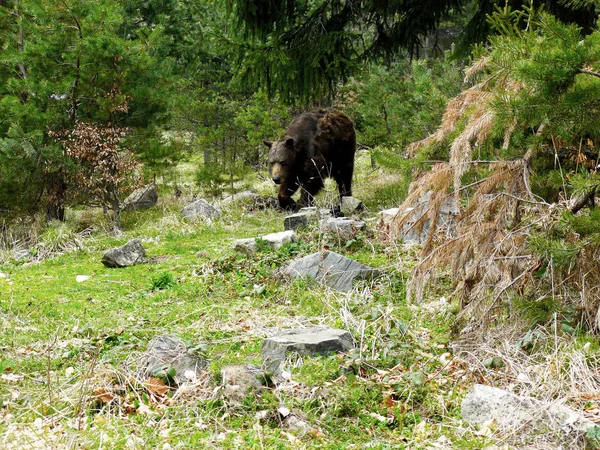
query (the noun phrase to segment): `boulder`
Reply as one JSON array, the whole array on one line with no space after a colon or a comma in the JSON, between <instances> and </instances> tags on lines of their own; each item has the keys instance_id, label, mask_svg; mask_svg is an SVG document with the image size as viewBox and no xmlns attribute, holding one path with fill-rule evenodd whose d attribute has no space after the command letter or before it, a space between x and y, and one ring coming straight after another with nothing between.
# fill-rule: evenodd
<instances>
[{"instance_id":1,"label":"boulder","mask_svg":"<svg viewBox=\"0 0 600 450\"><path fill-rule=\"evenodd\" d=\"M352 336L349 332L344 330L325 327L314 327L312 328L296 329L286 330L279 333L264 340L262 346L263 357L276 357L284 355L288 352L296 352L302 355L312 356L333 353L346 352L354 348L354 340Z\"/></svg>"},{"instance_id":2,"label":"boulder","mask_svg":"<svg viewBox=\"0 0 600 450\"><path fill-rule=\"evenodd\" d=\"M287 230L297 230L297 229L308 225L314 222L316 223L319 217L319 211L314 207L308 207L300 209L297 213L287 216L284 220L284 229Z\"/></svg>"},{"instance_id":3,"label":"boulder","mask_svg":"<svg viewBox=\"0 0 600 450\"><path fill-rule=\"evenodd\" d=\"M350 196L345 196L341 198L341 209L342 213L346 216L351 216L359 213L364 210L364 205L362 201L354 197Z\"/></svg>"},{"instance_id":4,"label":"boulder","mask_svg":"<svg viewBox=\"0 0 600 450\"><path fill-rule=\"evenodd\" d=\"M297 241L297 236L293 230L285 230L287 231L269 234L258 238L268 245L271 249L276 250L288 243ZM253 238L248 238L246 239L239 239L233 242L233 248L238 252L251 256L256 253L257 239Z\"/></svg>"},{"instance_id":5,"label":"boulder","mask_svg":"<svg viewBox=\"0 0 600 450\"><path fill-rule=\"evenodd\" d=\"M409 207L400 212L398 208L394 208L380 212L380 219L378 225L378 230L380 235L384 240L393 237L391 227L394 218L398 213L408 215L408 221L403 227L402 231L398 237L406 244L414 244L423 243L427 238L430 227L430 219L426 219L420 230L415 226L418 221L429 213L429 205L432 193L430 190L420 198L414 207ZM456 204L455 198L451 195L448 195L441 206L437 221L437 233L445 233L451 236L455 235L456 222L456 218L460 211Z\"/></svg>"},{"instance_id":6,"label":"boulder","mask_svg":"<svg viewBox=\"0 0 600 450\"><path fill-rule=\"evenodd\" d=\"M201 219L213 219L221 216L221 211L213 206L204 199L200 199L184 207L181 212L181 216L185 219L192 220L200 218Z\"/></svg>"},{"instance_id":7,"label":"boulder","mask_svg":"<svg viewBox=\"0 0 600 450\"><path fill-rule=\"evenodd\" d=\"M123 209L124 211L131 210L146 209L150 208L156 204L158 200L158 191L156 185L151 184L136 190L125 199Z\"/></svg>"},{"instance_id":8,"label":"boulder","mask_svg":"<svg viewBox=\"0 0 600 450\"><path fill-rule=\"evenodd\" d=\"M262 346L263 364L271 374L278 375L281 371L281 364L285 360L287 352L295 352L302 355L313 356L333 353L346 352L354 348L354 340L351 334L347 331L339 329L334 329L326 327L315 327L311 328L286 330L264 340Z\"/></svg>"},{"instance_id":9,"label":"boulder","mask_svg":"<svg viewBox=\"0 0 600 450\"><path fill-rule=\"evenodd\" d=\"M322 219L319 222L319 228L321 232L326 233L334 234L343 239L350 239L356 232L365 228L366 224L365 222L344 217L332 217L328 218Z\"/></svg>"},{"instance_id":10,"label":"boulder","mask_svg":"<svg viewBox=\"0 0 600 450\"><path fill-rule=\"evenodd\" d=\"M470 424L481 425L494 421L500 432L514 433L514 430L518 430L521 437L528 433L532 436L544 433L548 433L570 441L583 441L586 430L595 424L580 414L562 405L544 402L530 397L519 396L510 392L494 387L476 384L463 401L461 407L462 418Z\"/></svg>"},{"instance_id":11,"label":"boulder","mask_svg":"<svg viewBox=\"0 0 600 450\"><path fill-rule=\"evenodd\" d=\"M173 335L161 335L156 337L149 343L146 351L139 359L137 374L139 378L143 380L152 377L156 377L173 369L175 373L173 378L176 383L180 385L186 382L196 382L209 376L208 368L209 362L200 356L188 350L184 342L180 337Z\"/></svg>"},{"instance_id":12,"label":"boulder","mask_svg":"<svg viewBox=\"0 0 600 450\"><path fill-rule=\"evenodd\" d=\"M352 290L354 280L372 280L380 275L380 271L347 258L337 253L330 251L318 252L293 261L281 271L294 279L300 277L307 277L336 290L346 292Z\"/></svg>"},{"instance_id":13,"label":"boulder","mask_svg":"<svg viewBox=\"0 0 600 450\"><path fill-rule=\"evenodd\" d=\"M132 239L123 246L114 248L109 250L103 255L102 262L106 267L113 268L121 268L140 264L146 262L146 254L141 242L137 239Z\"/></svg>"}]
</instances>

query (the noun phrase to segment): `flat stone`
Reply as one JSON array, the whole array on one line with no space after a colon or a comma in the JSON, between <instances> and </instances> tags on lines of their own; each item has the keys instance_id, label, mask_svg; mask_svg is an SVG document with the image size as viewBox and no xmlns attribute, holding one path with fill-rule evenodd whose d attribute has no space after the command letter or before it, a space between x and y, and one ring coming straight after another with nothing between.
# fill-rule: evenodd
<instances>
[{"instance_id":1,"label":"flat stone","mask_svg":"<svg viewBox=\"0 0 600 450\"><path fill-rule=\"evenodd\" d=\"M199 218L204 219L213 219L221 216L221 211L203 199L200 199L184 207L181 212L181 216L185 219L191 220Z\"/></svg>"},{"instance_id":2,"label":"flat stone","mask_svg":"<svg viewBox=\"0 0 600 450\"><path fill-rule=\"evenodd\" d=\"M146 262L146 255L145 250L142 246L141 242L137 239L133 239L126 243L125 245L108 250L104 255L101 262L107 267L112 268L121 268L140 264Z\"/></svg>"},{"instance_id":3,"label":"flat stone","mask_svg":"<svg viewBox=\"0 0 600 450\"><path fill-rule=\"evenodd\" d=\"M224 395L231 400L235 402L241 402L252 391L259 393L263 388L262 381L264 378L264 373L260 368L247 364L224 365L221 370L221 375Z\"/></svg>"},{"instance_id":4,"label":"flat stone","mask_svg":"<svg viewBox=\"0 0 600 450\"><path fill-rule=\"evenodd\" d=\"M319 215L319 211L314 207L308 207L300 209L297 213L287 216L284 220L284 230L296 230L299 228L309 225L310 223L317 222Z\"/></svg>"},{"instance_id":5,"label":"flat stone","mask_svg":"<svg viewBox=\"0 0 600 450\"><path fill-rule=\"evenodd\" d=\"M533 435L542 433L559 434L564 438L573 439L579 439L583 442L585 431L595 424L580 414L562 405L544 402L533 398L520 396L498 388L477 384L462 402L461 411L463 419L471 424L482 425L486 422L495 421L499 430L511 433L518 429L521 436L527 433Z\"/></svg>"},{"instance_id":6,"label":"flat stone","mask_svg":"<svg viewBox=\"0 0 600 450\"><path fill-rule=\"evenodd\" d=\"M123 210L131 210L146 209L150 208L156 204L158 200L158 191L156 185L151 184L136 190L125 199L124 203Z\"/></svg>"},{"instance_id":7,"label":"flat stone","mask_svg":"<svg viewBox=\"0 0 600 450\"><path fill-rule=\"evenodd\" d=\"M339 329L334 329L326 327L316 327L312 328L286 330L264 340L262 346L263 361L265 361L265 365L274 373L278 372L279 365L285 358L287 352L297 352L298 354L312 356L333 353L346 352L354 348L354 341L352 335L347 331Z\"/></svg>"},{"instance_id":8,"label":"flat stone","mask_svg":"<svg viewBox=\"0 0 600 450\"><path fill-rule=\"evenodd\" d=\"M365 228L366 224L365 222L344 217L339 217L335 218L332 217L319 220L319 228L321 232L334 234L343 239L349 239L357 232Z\"/></svg>"},{"instance_id":9,"label":"flat stone","mask_svg":"<svg viewBox=\"0 0 600 450\"><path fill-rule=\"evenodd\" d=\"M287 274L293 279L298 278L307 277L338 291L346 292L351 290L355 280L372 280L381 275L380 271L352 260L332 251L327 251L323 252L317 252L302 258L294 260L286 267L281 271L285 274Z\"/></svg>"},{"instance_id":10,"label":"flat stone","mask_svg":"<svg viewBox=\"0 0 600 450\"><path fill-rule=\"evenodd\" d=\"M341 198L341 209L342 213L346 216L350 216L358 213L364 210L364 205L362 201L354 197L350 196L345 196Z\"/></svg>"},{"instance_id":11,"label":"flat stone","mask_svg":"<svg viewBox=\"0 0 600 450\"><path fill-rule=\"evenodd\" d=\"M258 238L266 243L271 249L276 250L288 243L297 241L297 236L293 230L287 230L285 231L276 233L272 233ZM233 242L232 247L238 252L251 256L256 253L257 239L253 238L247 238L245 239L239 239Z\"/></svg>"}]
</instances>

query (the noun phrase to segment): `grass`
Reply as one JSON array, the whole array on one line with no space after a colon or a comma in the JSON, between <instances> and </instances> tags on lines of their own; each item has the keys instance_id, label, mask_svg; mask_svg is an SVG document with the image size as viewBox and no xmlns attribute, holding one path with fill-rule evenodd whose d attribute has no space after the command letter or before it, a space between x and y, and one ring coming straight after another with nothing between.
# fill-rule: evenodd
<instances>
[{"instance_id":1,"label":"grass","mask_svg":"<svg viewBox=\"0 0 600 450\"><path fill-rule=\"evenodd\" d=\"M275 251L263 249L254 257L237 256L229 246L234 239L259 236L283 229L283 214L275 211L245 212L243 208L232 208L215 222L186 223L178 217L184 202L166 197L153 210L123 214L124 234L116 236L105 232L101 217L91 217L89 212L71 211L68 226L55 224L40 233L48 258L31 263L2 259L0 287L0 448L266 448L270 449L321 448L329 449L366 448L482 448L496 441L460 423L460 402L471 383L514 375L516 355L499 371L486 371L450 355L451 329L457 310L434 299L425 307L405 304L404 290L407 274L415 259L415 250L378 244L372 228L349 244L322 236L316 229L300 230L300 242ZM259 395L250 394L241 404L233 404L218 387L221 366L245 362L261 366L261 340L279 329L322 324L350 330L360 346L349 354L309 358L291 354L286 364L292 379ZM132 374L131 365L153 337L167 333L176 334L195 347L201 346L209 362L213 381L175 399L173 391L164 398L153 398ZM302 280L291 282L279 279L276 270L293 258L321 250L324 245L363 263L384 269L386 275L372 285L359 285L349 294L336 293ZM123 269L106 269L99 263L104 250L133 238L141 239L151 263ZM307 435L284 428L276 411L282 404L303 418L314 428ZM103 387L118 388L118 400L105 405L92 395ZM595 365L585 360L565 357L561 364L591 371ZM358 186L371 209L383 199L377 192ZM86 221L85 237L70 230L81 230L81 221ZM86 275L90 278L78 283L76 275ZM564 382L576 377L571 369ZM328 191L320 200L327 205Z\"/></svg>"}]
</instances>

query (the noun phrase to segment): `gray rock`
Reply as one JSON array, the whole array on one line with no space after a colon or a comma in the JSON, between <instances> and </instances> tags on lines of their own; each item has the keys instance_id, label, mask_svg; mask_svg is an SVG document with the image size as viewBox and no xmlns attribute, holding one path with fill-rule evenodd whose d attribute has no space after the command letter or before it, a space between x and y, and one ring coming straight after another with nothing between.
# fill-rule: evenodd
<instances>
[{"instance_id":1,"label":"gray rock","mask_svg":"<svg viewBox=\"0 0 600 450\"><path fill-rule=\"evenodd\" d=\"M181 213L182 217L185 219L191 220L199 218L204 219L213 219L221 216L221 211L213 206L204 199L200 199L184 207Z\"/></svg>"},{"instance_id":2,"label":"gray rock","mask_svg":"<svg viewBox=\"0 0 600 450\"><path fill-rule=\"evenodd\" d=\"M262 381L264 378L264 372L260 369L252 365L238 364L236 365L230 365L222 367L221 372L222 382L224 395L231 400L235 402L241 402L252 391L259 393L263 389Z\"/></svg>"},{"instance_id":3,"label":"gray rock","mask_svg":"<svg viewBox=\"0 0 600 450\"><path fill-rule=\"evenodd\" d=\"M578 440L582 442L587 429L595 424L580 414L564 406L540 401L533 398L519 396L510 392L494 387L476 384L463 401L461 407L462 419L472 424L481 425L489 421L495 421L500 431L514 432L517 428L521 437L526 433L533 435L544 433L550 433L573 442Z\"/></svg>"},{"instance_id":4,"label":"gray rock","mask_svg":"<svg viewBox=\"0 0 600 450\"><path fill-rule=\"evenodd\" d=\"M409 244L418 243L422 243L426 240L430 226L430 219L426 220L420 233L414 225L422 216L428 213L431 195L431 191L421 197L416 207L407 209L405 212L410 214L411 218L404 228L403 233L403 242ZM438 232L445 233L451 235L455 235L456 217L460 212L452 195L449 195L442 204L437 222L437 226Z\"/></svg>"},{"instance_id":5,"label":"gray rock","mask_svg":"<svg viewBox=\"0 0 600 450\"><path fill-rule=\"evenodd\" d=\"M259 195L252 191L243 191L232 195L229 195L219 202L219 206L228 206L234 204L247 202L250 203L259 197Z\"/></svg>"},{"instance_id":6,"label":"gray rock","mask_svg":"<svg viewBox=\"0 0 600 450\"><path fill-rule=\"evenodd\" d=\"M262 346L263 361L271 373L278 373L280 363L284 360L287 352L297 352L298 354L312 356L323 354L333 353L346 352L354 348L354 341L352 335L347 331L339 329L334 329L326 327L316 327L312 328L287 330L264 340Z\"/></svg>"},{"instance_id":7,"label":"gray rock","mask_svg":"<svg viewBox=\"0 0 600 450\"><path fill-rule=\"evenodd\" d=\"M333 289L345 292L352 290L354 280L371 280L381 275L380 271L347 258L337 253L330 251L318 252L293 261L281 271L285 274L287 274L293 279L300 277L307 277L324 284Z\"/></svg>"},{"instance_id":8,"label":"gray rock","mask_svg":"<svg viewBox=\"0 0 600 450\"><path fill-rule=\"evenodd\" d=\"M293 230L285 230L287 231L269 234L258 238L266 243L272 249L276 250L288 243L297 241L297 236ZM233 242L233 248L238 252L251 256L256 253L257 239L253 238L248 238L246 239L239 239Z\"/></svg>"},{"instance_id":9,"label":"gray rock","mask_svg":"<svg viewBox=\"0 0 600 450\"><path fill-rule=\"evenodd\" d=\"M319 228L321 232L326 233L334 234L343 239L349 239L355 234L366 227L366 223L359 220L354 220L344 217L332 218L327 218L319 220Z\"/></svg>"},{"instance_id":10,"label":"gray rock","mask_svg":"<svg viewBox=\"0 0 600 450\"><path fill-rule=\"evenodd\" d=\"M24 259L29 259L31 255L28 249L16 249L14 250L13 251L13 258L15 261L26 260Z\"/></svg>"},{"instance_id":11,"label":"gray rock","mask_svg":"<svg viewBox=\"0 0 600 450\"><path fill-rule=\"evenodd\" d=\"M377 226L378 231L381 239L386 240L391 237L391 226L393 219L399 211L399 208L391 208L379 212L379 220Z\"/></svg>"},{"instance_id":12,"label":"gray rock","mask_svg":"<svg viewBox=\"0 0 600 450\"><path fill-rule=\"evenodd\" d=\"M309 225L310 223L317 222L319 215L319 211L314 207L301 208L297 213L287 216L284 220L284 230L296 230L299 228Z\"/></svg>"},{"instance_id":13,"label":"gray rock","mask_svg":"<svg viewBox=\"0 0 600 450\"><path fill-rule=\"evenodd\" d=\"M283 427L289 431L298 434L302 436L312 430L315 430L305 418L304 415L301 416L291 411L285 406L281 406L276 409L280 417L280 421Z\"/></svg>"},{"instance_id":14,"label":"gray rock","mask_svg":"<svg viewBox=\"0 0 600 450\"><path fill-rule=\"evenodd\" d=\"M158 200L158 191L156 185L151 184L136 190L125 199L124 203L123 210L131 210L146 209L150 208L156 204Z\"/></svg>"},{"instance_id":15,"label":"gray rock","mask_svg":"<svg viewBox=\"0 0 600 450\"><path fill-rule=\"evenodd\" d=\"M350 196L345 196L341 198L341 207L342 213L346 216L350 216L358 213L364 210L364 205L362 201L354 197Z\"/></svg>"},{"instance_id":16,"label":"gray rock","mask_svg":"<svg viewBox=\"0 0 600 450\"><path fill-rule=\"evenodd\" d=\"M102 262L106 267L113 268L121 268L140 264L146 262L146 254L141 242L137 239L132 239L123 246L114 248L109 250L103 255Z\"/></svg>"},{"instance_id":17,"label":"gray rock","mask_svg":"<svg viewBox=\"0 0 600 450\"><path fill-rule=\"evenodd\" d=\"M378 231L380 236L384 241L395 236L391 228L395 216L399 213L408 215L408 220L399 236L403 242L409 244L422 243L426 240L430 227L430 221L428 218L424 223L421 230L417 229L416 224L422 217L428 214L431 195L430 191L421 197L415 206L401 211L397 208L392 208L379 212ZM456 204L454 197L450 195L444 201L439 212L437 227L438 232L445 233L451 236L455 235L456 221L456 217L460 211Z\"/></svg>"},{"instance_id":18,"label":"gray rock","mask_svg":"<svg viewBox=\"0 0 600 450\"><path fill-rule=\"evenodd\" d=\"M138 376L142 379L146 379L150 377L155 377L162 372L171 368L175 370L174 381L179 385L188 382L193 382L208 376L208 361L200 356L189 351L186 346L184 341L179 337L174 335L162 335L156 337L149 343L146 351L139 360L137 371Z\"/></svg>"},{"instance_id":19,"label":"gray rock","mask_svg":"<svg viewBox=\"0 0 600 450\"><path fill-rule=\"evenodd\" d=\"M241 253L248 256L253 256L256 252L256 238L246 238L242 239L238 239L233 242L232 247L236 252Z\"/></svg>"}]
</instances>

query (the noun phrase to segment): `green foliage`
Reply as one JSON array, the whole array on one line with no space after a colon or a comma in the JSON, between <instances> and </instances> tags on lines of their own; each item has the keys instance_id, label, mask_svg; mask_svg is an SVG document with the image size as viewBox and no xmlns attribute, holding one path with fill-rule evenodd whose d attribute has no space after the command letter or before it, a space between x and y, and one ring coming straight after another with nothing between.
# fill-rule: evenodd
<instances>
[{"instance_id":1,"label":"green foliage","mask_svg":"<svg viewBox=\"0 0 600 450\"><path fill-rule=\"evenodd\" d=\"M378 150L378 162L390 162L408 143L422 139L435 131L443 114L447 100L458 93L462 83L462 75L457 62L442 60L416 60L411 62L403 60L388 67L373 65L366 68L344 87L341 95L340 106L354 118L360 143Z\"/></svg>"},{"instance_id":2,"label":"green foliage","mask_svg":"<svg viewBox=\"0 0 600 450\"><path fill-rule=\"evenodd\" d=\"M163 272L158 275L152 278L152 290L161 290L168 289L174 286L175 282L174 278L172 274L168 272Z\"/></svg>"},{"instance_id":3,"label":"green foliage","mask_svg":"<svg viewBox=\"0 0 600 450\"><path fill-rule=\"evenodd\" d=\"M33 209L40 205L40 197L45 191L54 208L63 208L66 201L64 173L77 171L77 164L73 164L68 155L60 150L49 132L73 129L77 120L104 126L117 123L122 127L144 128L151 121L158 123L165 114L168 96L163 92L165 70L149 51L154 32L148 34L146 40L129 40L117 31L123 22L123 11L118 3L102 0L94 3L73 1L27 2L4 2L0 8L3 18L0 39L2 46L0 81L0 116L6 118L0 124L0 171L3 176L0 185L0 208L18 210Z\"/></svg>"}]
</instances>

